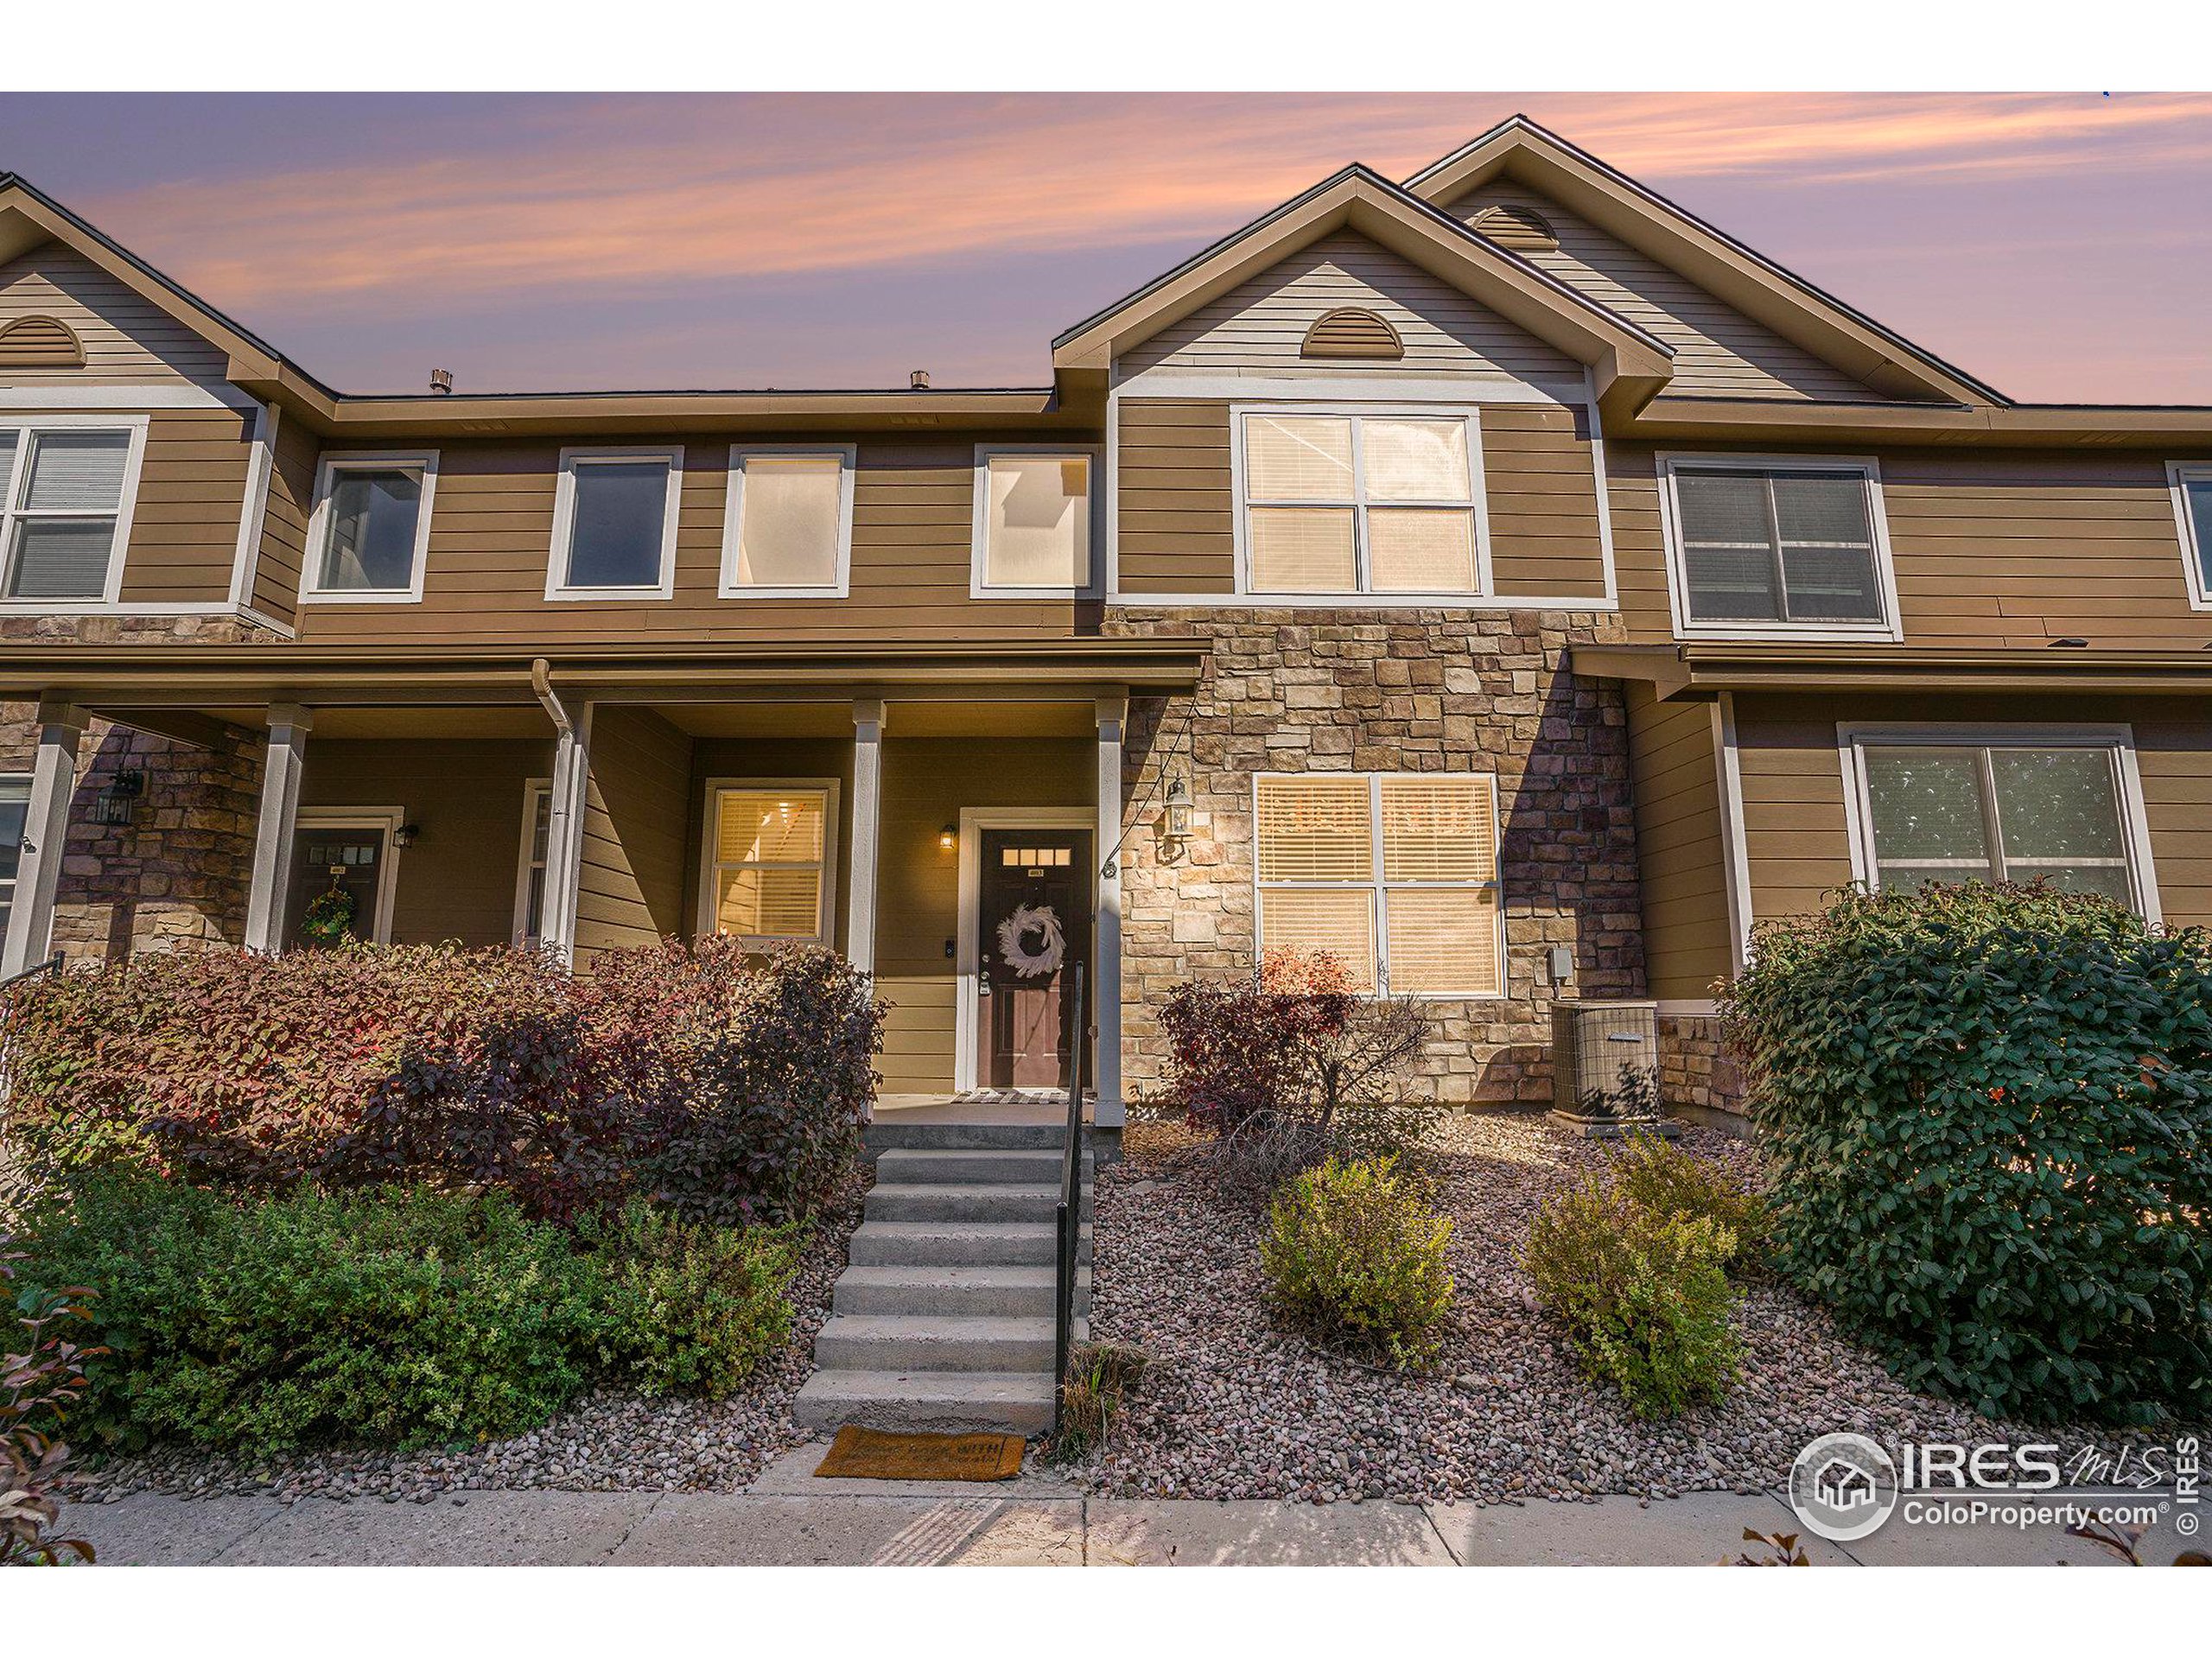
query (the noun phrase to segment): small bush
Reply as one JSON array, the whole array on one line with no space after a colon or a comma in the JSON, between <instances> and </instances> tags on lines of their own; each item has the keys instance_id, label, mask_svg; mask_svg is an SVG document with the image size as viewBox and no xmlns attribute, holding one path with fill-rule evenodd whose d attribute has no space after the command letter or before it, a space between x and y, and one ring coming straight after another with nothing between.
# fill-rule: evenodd
<instances>
[{"instance_id":1,"label":"small bush","mask_svg":"<svg viewBox=\"0 0 2212 1659\"><path fill-rule=\"evenodd\" d=\"M792 1313L785 1294L798 1263L798 1246L791 1230L732 1230L683 1222L633 1199L614 1221L588 1225L585 1236L600 1254L610 1285L599 1344L604 1377L612 1385L650 1397L677 1393L720 1397L731 1392L790 1336Z\"/></svg>"},{"instance_id":2,"label":"small bush","mask_svg":"<svg viewBox=\"0 0 2212 1659\"><path fill-rule=\"evenodd\" d=\"M1586 1370L1619 1388L1633 1412L1646 1417L1674 1415L1698 1402L1719 1399L1736 1375L1739 1352L1727 1319L1733 1296L1723 1268L1738 1247L1729 1229L1710 1216L1669 1214L1648 1208L1599 1179L1589 1177L1545 1203L1532 1226L1526 1263L1541 1303L1565 1325Z\"/></svg>"},{"instance_id":3,"label":"small bush","mask_svg":"<svg viewBox=\"0 0 2212 1659\"><path fill-rule=\"evenodd\" d=\"M1967 885L1905 894L1846 893L1823 915L1767 925L1724 1011L1751 1085L1749 1102L1771 1171L1776 1265L1882 1353L1905 1383L1950 1394L1991 1414L2056 1419L2088 1414L2125 1424L2212 1415L2212 933L2160 931L2108 900L2046 889Z\"/></svg>"},{"instance_id":4,"label":"small bush","mask_svg":"<svg viewBox=\"0 0 2212 1659\"><path fill-rule=\"evenodd\" d=\"M7 1309L0 1317L0 1565L59 1565L65 1551L86 1563L95 1560L94 1548L86 1541L51 1535L62 1508L58 1492L71 1458L71 1447L54 1436L86 1389L84 1364L99 1353L73 1340L87 1318L87 1293L81 1287L53 1291L28 1288L18 1297L10 1294L22 1255L9 1236L0 1233L0 1301Z\"/></svg>"},{"instance_id":5,"label":"small bush","mask_svg":"<svg viewBox=\"0 0 2212 1659\"><path fill-rule=\"evenodd\" d=\"M1429 1211L1417 1188L1389 1158L1344 1164L1333 1159L1294 1178L1276 1198L1262 1245L1262 1263L1274 1302L1291 1319L1332 1341L1403 1370L1417 1367L1433 1358L1453 1287L1445 1263L1452 1224Z\"/></svg>"},{"instance_id":6,"label":"small bush","mask_svg":"<svg viewBox=\"0 0 2212 1659\"><path fill-rule=\"evenodd\" d=\"M1127 1394L1135 1389L1150 1363L1150 1355L1135 1344L1103 1341L1076 1344L1070 1356L1068 1375L1061 1383L1059 1427L1050 1452L1055 1462L1077 1462L1106 1443Z\"/></svg>"},{"instance_id":7,"label":"small bush","mask_svg":"<svg viewBox=\"0 0 2212 1659\"><path fill-rule=\"evenodd\" d=\"M1710 1217L1728 1232L1734 1244L1726 1265L1756 1256L1764 1243L1766 1224L1764 1197L1740 1186L1719 1166L1696 1156L1656 1135L1630 1132L1611 1173L1613 1186L1626 1200L1661 1216L1690 1218Z\"/></svg>"}]
</instances>

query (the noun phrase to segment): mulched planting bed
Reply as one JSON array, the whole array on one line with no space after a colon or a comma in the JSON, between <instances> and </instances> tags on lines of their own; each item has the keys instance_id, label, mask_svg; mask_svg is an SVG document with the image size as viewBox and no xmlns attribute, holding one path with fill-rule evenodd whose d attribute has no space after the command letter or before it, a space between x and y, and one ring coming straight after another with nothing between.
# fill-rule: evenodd
<instances>
[{"instance_id":1,"label":"mulched planting bed","mask_svg":"<svg viewBox=\"0 0 2212 1659\"><path fill-rule=\"evenodd\" d=\"M731 1491L750 1484L767 1461L815 1438L791 1420L789 1402L812 1370L813 1338L829 1315L831 1296L872 1176L863 1168L842 1198L819 1216L791 1289L795 1320L791 1340L732 1395L718 1401L593 1395L582 1399L543 1427L518 1438L454 1451L404 1453L336 1448L257 1461L218 1457L188 1447L164 1447L146 1455L115 1459L74 1475L67 1497L74 1503L99 1503L147 1490L190 1496L272 1495L282 1503L308 1497L431 1500L443 1494L498 1489Z\"/></svg>"},{"instance_id":2,"label":"mulched planting bed","mask_svg":"<svg viewBox=\"0 0 2212 1659\"><path fill-rule=\"evenodd\" d=\"M1096 1194L1094 1334L1141 1345L1154 1360L1090 1475L1098 1491L1114 1496L1329 1500L1352 1497L1496 1502L1778 1488L1803 1446L1828 1431L1857 1430L1883 1440L1996 1440L2005 1431L1964 1407L1911 1393L1790 1289L1758 1281L1746 1286L1733 1318L1745 1351L1743 1375L1726 1402L1665 1423L1637 1420L1611 1389L1584 1379L1561 1333L1541 1314L1519 1258L1543 1197L1610 1156L1605 1145L1561 1133L1540 1116L1453 1115L1436 1129L1441 1208L1454 1220L1452 1331L1435 1376L1391 1376L1324 1352L1275 1325L1264 1303L1258 1246L1265 1216L1221 1191L1207 1174L1201 1142L1177 1123L1133 1124L1122 1160L1101 1171ZM1750 1174L1755 1156L1748 1143L1693 1127L1679 1144ZM2080 1429L2056 1438L2110 1440L2111 1433Z\"/></svg>"}]
</instances>

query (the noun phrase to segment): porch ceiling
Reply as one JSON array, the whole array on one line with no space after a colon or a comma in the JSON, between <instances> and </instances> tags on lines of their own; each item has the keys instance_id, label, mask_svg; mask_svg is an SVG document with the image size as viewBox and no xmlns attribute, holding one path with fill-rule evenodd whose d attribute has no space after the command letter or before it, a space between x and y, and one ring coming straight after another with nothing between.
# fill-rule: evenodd
<instances>
[{"instance_id":1,"label":"porch ceiling","mask_svg":"<svg viewBox=\"0 0 2212 1659\"><path fill-rule=\"evenodd\" d=\"M908 700L886 698L885 741L930 737L1087 737L1095 734L1096 717L1093 701ZM849 699L656 703L647 705L682 732L701 738L851 738L855 730Z\"/></svg>"}]
</instances>

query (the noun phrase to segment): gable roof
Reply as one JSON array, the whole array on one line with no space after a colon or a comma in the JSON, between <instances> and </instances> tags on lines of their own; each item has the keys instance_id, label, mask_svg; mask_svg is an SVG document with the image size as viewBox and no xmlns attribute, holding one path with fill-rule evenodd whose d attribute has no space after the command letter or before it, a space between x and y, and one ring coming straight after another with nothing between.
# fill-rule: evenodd
<instances>
[{"instance_id":1,"label":"gable roof","mask_svg":"<svg viewBox=\"0 0 2212 1659\"><path fill-rule=\"evenodd\" d=\"M1329 233L1349 227L1456 286L1519 327L1589 367L1602 406L1609 415L1628 416L1659 392L1671 375L1671 349L1643 329L1365 167L1346 167L1064 333L1053 341L1053 365L1058 372L1103 374L1116 357L1238 284Z\"/></svg>"},{"instance_id":2,"label":"gable roof","mask_svg":"<svg viewBox=\"0 0 2212 1659\"><path fill-rule=\"evenodd\" d=\"M1503 175L1535 189L1878 392L1909 399L1936 398L1961 404L2008 404L2005 395L1874 321L1524 116L1517 114L1406 181L1406 190L1439 207Z\"/></svg>"}]
</instances>

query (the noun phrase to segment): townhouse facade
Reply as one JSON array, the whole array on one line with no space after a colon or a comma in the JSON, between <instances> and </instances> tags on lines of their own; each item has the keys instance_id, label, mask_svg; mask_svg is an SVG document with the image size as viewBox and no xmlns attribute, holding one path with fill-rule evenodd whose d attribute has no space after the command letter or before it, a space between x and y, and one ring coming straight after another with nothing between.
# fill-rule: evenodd
<instances>
[{"instance_id":1,"label":"townhouse facade","mask_svg":"<svg viewBox=\"0 0 2212 1659\"><path fill-rule=\"evenodd\" d=\"M8 973L46 959L366 940L538 944L573 962L671 934L823 940L871 973L890 1004L883 1090L906 1097L1056 1086L1085 1040L1103 1125L1160 1077L1159 1005L1183 979L1244 972L1271 945L1331 949L1369 989L1427 998L1439 1020L1426 1085L1453 1103L1548 1101L1555 1001L1656 1001L1669 1093L1693 1107L1732 1098L1712 1007L1763 919L1809 909L1837 887L2035 877L2103 892L2171 926L2212 923L2212 410L2030 406L2010 401L1540 127L1516 118L1402 183L1348 167L1057 339L1051 385L1031 389L383 396L340 395L19 179L0 175L0 867Z\"/></svg>"}]
</instances>

